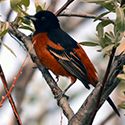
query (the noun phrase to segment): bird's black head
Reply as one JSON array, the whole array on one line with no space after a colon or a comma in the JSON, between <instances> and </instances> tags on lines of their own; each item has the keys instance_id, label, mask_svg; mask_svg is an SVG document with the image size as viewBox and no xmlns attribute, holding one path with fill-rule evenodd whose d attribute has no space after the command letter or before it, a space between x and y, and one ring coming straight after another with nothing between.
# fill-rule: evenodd
<instances>
[{"instance_id":1,"label":"bird's black head","mask_svg":"<svg viewBox=\"0 0 125 125\"><path fill-rule=\"evenodd\" d=\"M37 12L34 16L28 16L25 18L32 20L33 23L35 27L36 33L43 32L47 32L53 29L60 28L59 21L57 18L52 12L48 11L41 11Z\"/></svg>"}]
</instances>

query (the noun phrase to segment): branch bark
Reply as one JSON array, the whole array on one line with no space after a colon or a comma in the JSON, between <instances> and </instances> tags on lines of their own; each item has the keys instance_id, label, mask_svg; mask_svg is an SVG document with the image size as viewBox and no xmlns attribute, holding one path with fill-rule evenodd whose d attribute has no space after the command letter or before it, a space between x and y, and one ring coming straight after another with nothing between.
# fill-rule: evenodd
<instances>
[{"instance_id":1,"label":"branch bark","mask_svg":"<svg viewBox=\"0 0 125 125\"><path fill-rule=\"evenodd\" d=\"M76 13L62 13L57 16L64 17L62 16L67 17L74 17L85 18L88 19L86 18L91 19L96 19L98 17L96 15L83 13L82 14ZM98 19L100 20L107 20L107 18L105 17L101 18Z\"/></svg>"},{"instance_id":2,"label":"branch bark","mask_svg":"<svg viewBox=\"0 0 125 125\"><path fill-rule=\"evenodd\" d=\"M125 54L121 55L120 55L114 59L109 75L106 81L106 83L103 90L101 98L99 104L98 108L97 105L97 104L100 92L102 85L103 84L98 84L82 105L78 111L69 122L69 125L91 125L92 123L91 119L92 120L95 114L95 112L97 112L105 101L109 96L110 94L118 84L119 83L119 79L117 79L117 75L122 72L123 66L125 63ZM97 110L96 108L97 106Z\"/></svg>"},{"instance_id":3,"label":"branch bark","mask_svg":"<svg viewBox=\"0 0 125 125\"><path fill-rule=\"evenodd\" d=\"M13 112L16 118L16 120L18 124L18 125L22 125L22 123L19 115L14 101L11 95L12 94L8 95L7 95L8 99L13 110ZM8 94L9 89L8 86L6 79L4 75L4 73L0 64L0 77L3 83L5 90L6 94Z\"/></svg>"}]
</instances>

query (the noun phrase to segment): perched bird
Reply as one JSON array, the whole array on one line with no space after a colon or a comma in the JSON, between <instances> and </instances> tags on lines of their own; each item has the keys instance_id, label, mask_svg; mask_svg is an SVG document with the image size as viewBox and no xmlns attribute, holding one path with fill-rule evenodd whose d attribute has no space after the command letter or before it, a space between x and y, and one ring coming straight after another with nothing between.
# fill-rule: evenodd
<instances>
[{"instance_id":1,"label":"perched bird","mask_svg":"<svg viewBox=\"0 0 125 125\"><path fill-rule=\"evenodd\" d=\"M32 41L34 45L34 48L39 59L42 65L53 72L56 76L60 75L63 76L68 77L71 79L71 83L67 88L65 91L74 83L75 83L76 79L79 79L88 90L90 88L89 85L90 84L96 86L98 79L96 71L92 63L83 49L74 39L61 29L58 18L51 12L49 11L39 11L33 16L26 16L26 18L31 20L33 23L35 27L35 31L33 36ZM119 115L119 113L117 109L114 104L110 98L107 99L107 100L117 114Z\"/></svg>"}]
</instances>

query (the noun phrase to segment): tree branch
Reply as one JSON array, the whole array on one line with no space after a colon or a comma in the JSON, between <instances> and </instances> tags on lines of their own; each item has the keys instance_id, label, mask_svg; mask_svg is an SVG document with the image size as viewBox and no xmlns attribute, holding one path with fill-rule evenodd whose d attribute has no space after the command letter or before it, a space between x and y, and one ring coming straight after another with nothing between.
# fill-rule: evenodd
<instances>
[{"instance_id":1,"label":"tree branch","mask_svg":"<svg viewBox=\"0 0 125 125\"><path fill-rule=\"evenodd\" d=\"M12 108L17 121L18 125L22 125L22 123L19 115L15 104L13 99L10 93L10 96L8 93L9 90L8 85L6 79L4 75L4 73L0 64L0 77L3 83L5 91L7 95L7 96Z\"/></svg>"},{"instance_id":2,"label":"tree branch","mask_svg":"<svg viewBox=\"0 0 125 125\"><path fill-rule=\"evenodd\" d=\"M64 17L62 16L67 17L78 17L82 18L95 19L98 17L95 15L83 13L82 14L76 13L62 13L57 16ZM101 18L98 19L100 20L107 20L109 18L103 17Z\"/></svg>"},{"instance_id":3,"label":"tree branch","mask_svg":"<svg viewBox=\"0 0 125 125\"><path fill-rule=\"evenodd\" d=\"M54 14L57 16L69 6L74 0L67 0L67 2Z\"/></svg>"},{"instance_id":4,"label":"tree branch","mask_svg":"<svg viewBox=\"0 0 125 125\"><path fill-rule=\"evenodd\" d=\"M98 104L100 104L100 100L103 94L103 91L106 85L104 84L108 84L106 82L108 78L110 71L110 70L112 66L112 64L116 50L116 49L115 45L112 49L111 54L109 59L108 66L107 66L105 74L102 82L101 81L102 86L99 94L98 95L97 105L96 106L94 111L93 112L93 118L91 120L91 125L97 112L99 108L97 107L101 106Z\"/></svg>"},{"instance_id":5,"label":"tree branch","mask_svg":"<svg viewBox=\"0 0 125 125\"><path fill-rule=\"evenodd\" d=\"M102 85L103 84L98 84L88 97L84 103L82 105L78 111L69 122L69 125L91 125L92 123L91 121L95 115L95 108L97 104L100 92ZM119 79L117 79L117 75L122 72L123 66L125 63L125 54L121 55L118 55L120 56L116 57L112 64L112 66L108 77L106 81L106 83L104 87L103 94L102 94L98 108L96 111L97 112L102 105L109 96L110 94L118 84L119 83Z\"/></svg>"}]
</instances>

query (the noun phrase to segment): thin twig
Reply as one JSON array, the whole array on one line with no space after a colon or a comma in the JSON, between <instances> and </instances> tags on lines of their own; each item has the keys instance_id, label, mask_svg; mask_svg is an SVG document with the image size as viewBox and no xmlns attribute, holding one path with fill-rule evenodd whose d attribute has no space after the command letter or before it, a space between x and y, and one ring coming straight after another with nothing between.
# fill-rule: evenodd
<instances>
[{"instance_id":1,"label":"thin twig","mask_svg":"<svg viewBox=\"0 0 125 125\"><path fill-rule=\"evenodd\" d=\"M94 19L98 17L95 15L85 14L73 13L62 13L57 16L59 16L72 17L76 17L85 18L89 18Z\"/></svg>"},{"instance_id":2,"label":"thin twig","mask_svg":"<svg viewBox=\"0 0 125 125\"><path fill-rule=\"evenodd\" d=\"M15 76L11 86L7 93L4 97L5 98L2 98L1 102L0 100L0 105L2 105L4 101L5 101L8 96L9 95L10 95L14 88L18 79L20 76L22 72L23 68L28 56L28 53L25 59L18 72L16 76Z\"/></svg>"},{"instance_id":3,"label":"thin twig","mask_svg":"<svg viewBox=\"0 0 125 125\"><path fill-rule=\"evenodd\" d=\"M14 10L10 9L7 14L6 17L6 21L9 21L12 13L13 11Z\"/></svg>"},{"instance_id":4,"label":"thin twig","mask_svg":"<svg viewBox=\"0 0 125 125\"><path fill-rule=\"evenodd\" d=\"M74 0L67 0L67 2L54 14L57 16L69 6Z\"/></svg>"},{"instance_id":5,"label":"thin twig","mask_svg":"<svg viewBox=\"0 0 125 125\"><path fill-rule=\"evenodd\" d=\"M112 49L110 57L107 68L105 74L102 84L104 85L107 79L110 72L111 67L112 65L112 61L113 61L116 50L116 49L115 45Z\"/></svg>"},{"instance_id":6,"label":"thin twig","mask_svg":"<svg viewBox=\"0 0 125 125\"><path fill-rule=\"evenodd\" d=\"M18 125L22 125L22 123L20 117L16 108L16 106L12 97L11 94L8 94L9 89L8 86L4 73L0 64L0 76L4 86L6 94L8 98L12 108L17 121Z\"/></svg>"},{"instance_id":7,"label":"thin twig","mask_svg":"<svg viewBox=\"0 0 125 125\"><path fill-rule=\"evenodd\" d=\"M98 17L96 15L88 14L82 13L84 14L74 13L62 13L57 16L63 17L61 16L68 17L76 17L83 18L96 19ZM107 20L109 18L103 17L101 18L98 19L100 20Z\"/></svg>"},{"instance_id":8,"label":"thin twig","mask_svg":"<svg viewBox=\"0 0 125 125\"><path fill-rule=\"evenodd\" d=\"M93 111L93 118L91 119L91 123L89 124L92 124L96 114L99 108L100 100L102 96L105 85L109 75L112 64L116 50L116 47L113 47L111 53L109 60L108 65L106 69L106 70L102 83L101 81L102 86L100 92L98 96L97 104L95 108L95 111Z\"/></svg>"}]
</instances>

